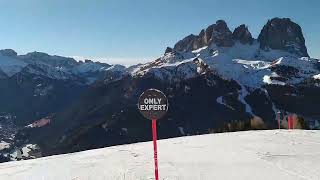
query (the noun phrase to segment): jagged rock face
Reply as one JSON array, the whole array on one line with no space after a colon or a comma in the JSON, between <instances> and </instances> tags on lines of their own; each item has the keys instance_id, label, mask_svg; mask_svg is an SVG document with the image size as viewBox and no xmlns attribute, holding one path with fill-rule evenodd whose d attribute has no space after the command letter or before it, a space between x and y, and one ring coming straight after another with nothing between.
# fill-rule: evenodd
<instances>
[{"instance_id":1,"label":"jagged rock face","mask_svg":"<svg viewBox=\"0 0 320 180\"><path fill-rule=\"evenodd\" d=\"M167 47L165 51L165 53L169 53L173 52L173 49L171 47Z\"/></svg>"},{"instance_id":2,"label":"jagged rock face","mask_svg":"<svg viewBox=\"0 0 320 180\"><path fill-rule=\"evenodd\" d=\"M299 56L304 56L309 57L306 46L305 45L305 40L302 33L301 27L297 24L293 22L288 18L275 18L273 19L268 21L266 25L263 28L258 38L258 40L262 49L266 49L270 48L273 49L284 50L298 55Z\"/></svg>"},{"instance_id":3,"label":"jagged rock face","mask_svg":"<svg viewBox=\"0 0 320 180\"><path fill-rule=\"evenodd\" d=\"M182 52L198 49L202 47L211 45L213 43L217 45L217 46L228 47L232 46L234 43L232 37L232 33L228 27L225 21L221 20L217 20L216 24L211 25L207 28L202 30L199 35L194 35L192 34L179 41L174 47L174 50Z\"/></svg>"},{"instance_id":4,"label":"jagged rock face","mask_svg":"<svg viewBox=\"0 0 320 180\"><path fill-rule=\"evenodd\" d=\"M204 43L208 43L205 45L210 45L211 43L215 43L217 46L228 47L232 46L234 44L232 38L232 33L228 27L225 21L221 20L219 20L216 22L217 23L212 25L207 28L203 37L202 38L204 41ZM201 33L200 36L201 37Z\"/></svg>"},{"instance_id":5,"label":"jagged rock face","mask_svg":"<svg viewBox=\"0 0 320 180\"><path fill-rule=\"evenodd\" d=\"M234 31L232 35L234 40L238 40L243 44L252 44L253 40L252 36L250 32L247 27L243 24L239 26L234 30Z\"/></svg>"},{"instance_id":6,"label":"jagged rock face","mask_svg":"<svg viewBox=\"0 0 320 180\"><path fill-rule=\"evenodd\" d=\"M192 34L188 36L181 40L174 46L174 50L179 51L188 51L192 50L197 49L198 46L197 43L198 36Z\"/></svg>"}]
</instances>

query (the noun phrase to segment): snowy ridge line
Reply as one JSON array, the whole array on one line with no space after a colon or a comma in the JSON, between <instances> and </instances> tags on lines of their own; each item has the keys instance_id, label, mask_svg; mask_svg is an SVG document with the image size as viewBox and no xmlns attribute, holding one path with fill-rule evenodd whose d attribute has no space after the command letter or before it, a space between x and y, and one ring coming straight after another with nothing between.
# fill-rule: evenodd
<instances>
[{"instance_id":1,"label":"snowy ridge line","mask_svg":"<svg viewBox=\"0 0 320 180\"><path fill-rule=\"evenodd\" d=\"M9 77L23 70L27 66L32 65L38 68L29 67L28 72L40 75L44 75L54 79L72 79L74 76L87 77L90 82L94 81L90 74L97 72L114 71L125 74L129 73L133 76L143 76L149 73L154 74L157 78L165 80L179 79L186 79L191 78L203 73L204 63L210 69L226 79L233 79L246 86L252 88L258 88L266 84L271 84L282 85L299 83L306 78L312 78L317 79L320 72L314 65L320 62L318 60L306 57L299 57L295 54L279 50L269 50L267 51L260 49L260 43L255 40L252 44L243 44L237 41L230 47L220 47L214 44L202 47L196 50L185 52L172 52L166 53L161 57L154 61L140 65L131 66L127 68L120 65L111 65L90 61L80 63L71 58L57 56L53 56L43 53L35 52L20 56L9 56L0 55L0 70ZM274 79L279 76L273 69L279 66L289 66L299 70L298 77L291 77L285 82ZM199 65L193 61L198 58L201 61Z\"/></svg>"},{"instance_id":2,"label":"snowy ridge line","mask_svg":"<svg viewBox=\"0 0 320 180\"><path fill-rule=\"evenodd\" d=\"M105 72L109 71L112 72L125 72L125 66L119 65L111 65L103 63L98 62L94 62L90 60L86 60L85 62L78 62L73 58L58 56L52 56L45 53L38 52L34 52L23 55L10 54L5 52L10 51L15 51L11 50L0 50L0 75L4 73L7 77L11 77L19 72L24 71L32 74L44 76L48 77L52 79L63 79L61 80L73 79L77 77L82 77L87 78L88 81L92 81L91 79L97 77L94 73Z\"/></svg>"},{"instance_id":3,"label":"snowy ridge line","mask_svg":"<svg viewBox=\"0 0 320 180\"><path fill-rule=\"evenodd\" d=\"M267 84L283 85L300 83L307 78L317 78L320 72L315 66L320 62L316 59L305 57L299 57L295 54L290 54L289 52L278 50L269 50L267 51L260 49L260 45L256 40L252 44L241 44L240 42L236 42L232 47L219 47L214 44L197 49L190 52L169 52L155 61L137 66L131 73L132 76L142 76L149 73L153 74L160 79L169 81L175 77L186 79L199 75L196 71L197 68L199 73L199 66L193 61L197 58L209 67L212 71L217 73L225 79L232 79L250 88L259 88L264 85ZM285 77L286 81L277 80L283 78L275 71L283 66L286 67L291 67L297 70L298 74L290 77ZM173 72L177 71L181 73L178 74L183 74L186 76L179 76Z\"/></svg>"}]
</instances>

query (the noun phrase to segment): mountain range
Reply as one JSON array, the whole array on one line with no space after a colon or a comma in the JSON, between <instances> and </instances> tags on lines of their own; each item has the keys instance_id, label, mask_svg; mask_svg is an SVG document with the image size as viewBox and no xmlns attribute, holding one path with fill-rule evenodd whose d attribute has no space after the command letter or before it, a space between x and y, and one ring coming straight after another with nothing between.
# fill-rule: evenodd
<instances>
[{"instance_id":1,"label":"mountain range","mask_svg":"<svg viewBox=\"0 0 320 180\"><path fill-rule=\"evenodd\" d=\"M266 23L257 38L253 38L246 24L239 25L232 33L225 21L221 20L200 31L198 35L191 34L165 50L164 55L150 62L127 67L90 61L79 62L71 58L50 55L38 52L19 55L14 51L8 49L0 51L0 104L0 134L2 141L6 146L2 148L3 161L32 158L109 146L150 140L150 121L145 120L139 113L137 107L137 99L144 90L154 87L161 90L168 96L170 108L167 115L158 122L159 137L163 138L230 131L278 128L278 119L282 120L281 127L286 128L286 117L292 114L296 128L311 129L319 127L320 114L317 108L320 104L320 61L309 56L301 27L287 18L273 18Z\"/></svg>"}]
</instances>

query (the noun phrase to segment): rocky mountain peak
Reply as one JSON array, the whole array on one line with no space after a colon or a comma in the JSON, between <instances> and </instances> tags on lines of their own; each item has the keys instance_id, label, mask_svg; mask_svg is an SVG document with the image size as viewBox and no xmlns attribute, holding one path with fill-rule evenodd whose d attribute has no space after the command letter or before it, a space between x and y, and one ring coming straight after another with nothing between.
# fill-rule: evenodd
<instances>
[{"instance_id":1,"label":"rocky mountain peak","mask_svg":"<svg viewBox=\"0 0 320 180\"><path fill-rule=\"evenodd\" d=\"M235 29L232 35L233 39L236 40L240 41L243 44L252 44L252 43L254 39L253 39L251 34L249 30L248 31L248 27L244 24L242 24L236 28Z\"/></svg>"},{"instance_id":2,"label":"rocky mountain peak","mask_svg":"<svg viewBox=\"0 0 320 180\"><path fill-rule=\"evenodd\" d=\"M17 56L17 52L13 51L15 50L9 49L2 49L1 51L0 49L0 54L4 56L12 57L16 57Z\"/></svg>"},{"instance_id":3,"label":"rocky mountain peak","mask_svg":"<svg viewBox=\"0 0 320 180\"><path fill-rule=\"evenodd\" d=\"M208 46L212 44L216 44L218 46L225 47L229 47L233 45L234 43L232 39L232 33L224 20L218 20L216 23L209 26L205 29L202 30L199 34L200 35L194 35L192 34L188 36L176 43L173 49L180 52L189 51L201 48L201 47Z\"/></svg>"},{"instance_id":4,"label":"rocky mountain peak","mask_svg":"<svg viewBox=\"0 0 320 180\"><path fill-rule=\"evenodd\" d=\"M234 44L232 38L232 33L224 20L218 20L214 26L213 24L211 38L208 40L209 44L214 43L218 46L227 47L229 47L233 45ZM209 36L210 38L210 34L208 34Z\"/></svg>"},{"instance_id":5,"label":"rocky mountain peak","mask_svg":"<svg viewBox=\"0 0 320 180\"><path fill-rule=\"evenodd\" d=\"M216 24L217 30L224 31L228 31L229 29L226 22L223 20L217 20L215 26Z\"/></svg>"},{"instance_id":6,"label":"rocky mountain peak","mask_svg":"<svg viewBox=\"0 0 320 180\"><path fill-rule=\"evenodd\" d=\"M301 27L297 24L291 21L291 19L287 18L274 18L270 20L269 20L265 26L263 28L258 38L258 40L260 43L260 47L263 49L267 49L271 48L272 49L283 50L296 54L300 56L304 56L309 57L306 46L305 45L305 39L304 39Z\"/></svg>"}]
</instances>

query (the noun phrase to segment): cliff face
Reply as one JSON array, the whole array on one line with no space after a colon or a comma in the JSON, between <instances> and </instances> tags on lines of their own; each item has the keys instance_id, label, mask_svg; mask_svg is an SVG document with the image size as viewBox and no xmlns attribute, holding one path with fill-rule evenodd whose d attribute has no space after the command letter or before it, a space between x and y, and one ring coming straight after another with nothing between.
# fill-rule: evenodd
<instances>
[{"instance_id":1,"label":"cliff face","mask_svg":"<svg viewBox=\"0 0 320 180\"><path fill-rule=\"evenodd\" d=\"M258 37L258 41L262 50L267 50L271 49L278 50L283 50L301 57L309 57L305 44L305 40L300 26L292 21L288 18L273 18L266 23L260 33ZM240 41L243 44L252 44L254 40L247 26L243 24L239 26L232 32L230 30L226 22L222 20L218 20L216 23L209 26L205 29L202 29L199 35L192 34L184 38L175 44L173 49L169 49L172 51L185 52L195 50L205 46L209 46L213 44L219 47L229 47L233 46L236 41ZM165 52L169 52L168 50Z\"/></svg>"},{"instance_id":2,"label":"cliff face","mask_svg":"<svg viewBox=\"0 0 320 180\"><path fill-rule=\"evenodd\" d=\"M232 36L234 40L238 40L243 44L252 44L254 39L253 38L249 30L248 31L248 27L243 24L239 26L234 30L234 31L232 35Z\"/></svg>"},{"instance_id":3,"label":"cliff face","mask_svg":"<svg viewBox=\"0 0 320 180\"><path fill-rule=\"evenodd\" d=\"M175 44L174 49L174 50L182 52L198 49L202 47L211 45L213 43L217 45L218 46L225 47L229 47L233 45L234 43L232 39L232 33L228 27L225 21L219 19L216 23L209 26L205 29L202 30L199 35L194 35L192 34L179 41L179 42Z\"/></svg>"},{"instance_id":4,"label":"cliff face","mask_svg":"<svg viewBox=\"0 0 320 180\"><path fill-rule=\"evenodd\" d=\"M297 24L293 22L288 18L274 18L270 20L269 20L265 26L263 28L258 38L258 40L260 43L260 47L263 49L273 49L284 50L298 55L301 56L309 57L306 46L305 45L305 40L300 26Z\"/></svg>"}]
</instances>

